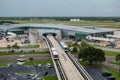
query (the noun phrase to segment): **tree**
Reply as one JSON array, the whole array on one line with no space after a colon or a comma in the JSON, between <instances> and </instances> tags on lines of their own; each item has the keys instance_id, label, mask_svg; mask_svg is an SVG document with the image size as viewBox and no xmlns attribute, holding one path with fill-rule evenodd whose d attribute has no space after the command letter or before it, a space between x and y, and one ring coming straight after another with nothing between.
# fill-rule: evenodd
<instances>
[{"instance_id":1,"label":"tree","mask_svg":"<svg viewBox=\"0 0 120 80\"><path fill-rule=\"evenodd\" d=\"M90 46L90 45L83 41L80 43L80 50L82 50L89 46Z\"/></svg>"},{"instance_id":2,"label":"tree","mask_svg":"<svg viewBox=\"0 0 120 80\"><path fill-rule=\"evenodd\" d=\"M105 61L105 55L104 51L100 50L102 49L97 49L93 47L89 46L87 47L82 50L80 50L79 58L81 58L86 61L88 61L90 65L94 62L100 62L100 63L104 61Z\"/></svg>"},{"instance_id":3,"label":"tree","mask_svg":"<svg viewBox=\"0 0 120 80\"><path fill-rule=\"evenodd\" d=\"M34 67L34 61L33 63L34 59L35 58L30 57L29 60Z\"/></svg>"},{"instance_id":4,"label":"tree","mask_svg":"<svg viewBox=\"0 0 120 80\"><path fill-rule=\"evenodd\" d=\"M78 51L77 47L73 47L72 53L73 52L74 53L78 52Z\"/></svg>"},{"instance_id":5,"label":"tree","mask_svg":"<svg viewBox=\"0 0 120 80\"><path fill-rule=\"evenodd\" d=\"M117 54L116 57L116 61L119 61L120 59L120 54Z\"/></svg>"},{"instance_id":6,"label":"tree","mask_svg":"<svg viewBox=\"0 0 120 80\"><path fill-rule=\"evenodd\" d=\"M17 44L16 42L13 46L12 44L12 48L15 49L19 49L20 48Z\"/></svg>"},{"instance_id":7,"label":"tree","mask_svg":"<svg viewBox=\"0 0 120 80\"><path fill-rule=\"evenodd\" d=\"M11 46L9 45L7 45L7 49L9 50L10 53L10 50Z\"/></svg>"},{"instance_id":8,"label":"tree","mask_svg":"<svg viewBox=\"0 0 120 80\"><path fill-rule=\"evenodd\" d=\"M72 44L72 46L77 47L80 45L76 42Z\"/></svg>"},{"instance_id":9,"label":"tree","mask_svg":"<svg viewBox=\"0 0 120 80\"><path fill-rule=\"evenodd\" d=\"M15 44L11 46L14 51L15 48Z\"/></svg>"},{"instance_id":10,"label":"tree","mask_svg":"<svg viewBox=\"0 0 120 80\"><path fill-rule=\"evenodd\" d=\"M83 41L79 44L81 45L79 46L80 54L79 52L78 57L79 59L81 55L82 56L83 53L81 52L84 52L84 49L90 46L90 45Z\"/></svg>"},{"instance_id":11,"label":"tree","mask_svg":"<svg viewBox=\"0 0 120 80\"><path fill-rule=\"evenodd\" d=\"M16 47L17 50L20 49L20 48L17 44Z\"/></svg>"},{"instance_id":12,"label":"tree","mask_svg":"<svg viewBox=\"0 0 120 80\"><path fill-rule=\"evenodd\" d=\"M120 61L120 54L117 54L115 59L117 60L115 61ZM120 76L120 66L119 68L119 78Z\"/></svg>"}]
</instances>

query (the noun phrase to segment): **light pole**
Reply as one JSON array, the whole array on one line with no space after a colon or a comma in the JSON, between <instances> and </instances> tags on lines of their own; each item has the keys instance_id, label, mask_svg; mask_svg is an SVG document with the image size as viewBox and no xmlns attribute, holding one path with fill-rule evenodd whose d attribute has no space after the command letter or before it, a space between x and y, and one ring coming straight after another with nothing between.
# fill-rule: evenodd
<instances>
[{"instance_id":1,"label":"light pole","mask_svg":"<svg viewBox=\"0 0 120 80\"><path fill-rule=\"evenodd\" d=\"M119 78L120 76L120 66L118 64L119 68ZM118 62L120 63L120 59Z\"/></svg>"}]
</instances>

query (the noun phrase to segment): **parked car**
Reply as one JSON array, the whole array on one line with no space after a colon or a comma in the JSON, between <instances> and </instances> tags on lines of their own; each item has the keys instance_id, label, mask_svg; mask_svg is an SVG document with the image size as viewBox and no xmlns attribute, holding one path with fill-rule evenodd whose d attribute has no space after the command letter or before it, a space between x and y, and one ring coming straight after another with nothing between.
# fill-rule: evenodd
<instances>
[{"instance_id":1,"label":"parked car","mask_svg":"<svg viewBox=\"0 0 120 80\"><path fill-rule=\"evenodd\" d=\"M40 64L38 64L37 67L40 68L43 66Z\"/></svg>"},{"instance_id":2,"label":"parked car","mask_svg":"<svg viewBox=\"0 0 120 80\"><path fill-rule=\"evenodd\" d=\"M107 72L103 72L102 74L104 77L109 76L113 75L112 74Z\"/></svg>"},{"instance_id":3,"label":"parked car","mask_svg":"<svg viewBox=\"0 0 120 80\"><path fill-rule=\"evenodd\" d=\"M49 62L48 64L47 62L46 67L51 68L52 66Z\"/></svg>"}]
</instances>

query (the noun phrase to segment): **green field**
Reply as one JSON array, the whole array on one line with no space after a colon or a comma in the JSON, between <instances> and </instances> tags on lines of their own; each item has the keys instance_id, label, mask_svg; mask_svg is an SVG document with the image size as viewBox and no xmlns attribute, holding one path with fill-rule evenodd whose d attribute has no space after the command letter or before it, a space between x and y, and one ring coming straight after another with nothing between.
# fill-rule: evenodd
<instances>
[{"instance_id":1,"label":"green field","mask_svg":"<svg viewBox=\"0 0 120 80\"><path fill-rule=\"evenodd\" d=\"M120 28L120 23L119 22L109 21L81 21L83 22L79 21L71 21L73 22L69 21L62 21L48 20L9 20L17 23L25 24L30 23L45 23L58 24L72 25L75 26L94 26L98 27L111 28ZM8 20L7 19L7 21L8 21Z\"/></svg>"},{"instance_id":2,"label":"green field","mask_svg":"<svg viewBox=\"0 0 120 80\"><path fill-rule=\"evenodd\" d=\"M120 66L120 62L118 61L114 62L110 62L111 64L115 64L119 66Z\"/></svg>"},{"instance_id":3,"label":"green field","mask_svg":"<svg viewBox=\"0 0 120 80\"><path fill-rule=\"evenodd\" d=\"M106 56L117 56L115 55L120 54L120 52L116 52L108 51L104 51Z\"/></svg>"}]
</instances>

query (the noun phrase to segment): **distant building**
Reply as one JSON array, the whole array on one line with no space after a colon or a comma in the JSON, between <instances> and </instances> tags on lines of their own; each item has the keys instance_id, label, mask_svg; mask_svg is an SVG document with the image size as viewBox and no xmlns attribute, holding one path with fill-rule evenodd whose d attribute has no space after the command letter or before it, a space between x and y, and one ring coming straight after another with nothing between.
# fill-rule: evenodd
<instances>
[{"instance_id":1,"label":"distant building","mask_svg":"<svg viewBox=\"0 0 120 80\"><path fill-rule=\"evenodd\" d=\"M85 20L82 20L78 18L79 19L70 19L70 21L79 21L83 22Z\"/></svg>"}]
</instances>

